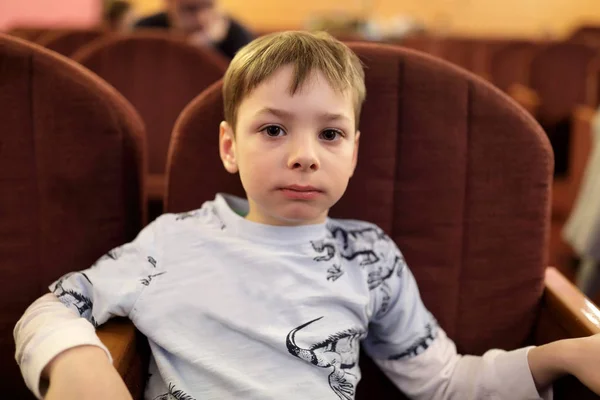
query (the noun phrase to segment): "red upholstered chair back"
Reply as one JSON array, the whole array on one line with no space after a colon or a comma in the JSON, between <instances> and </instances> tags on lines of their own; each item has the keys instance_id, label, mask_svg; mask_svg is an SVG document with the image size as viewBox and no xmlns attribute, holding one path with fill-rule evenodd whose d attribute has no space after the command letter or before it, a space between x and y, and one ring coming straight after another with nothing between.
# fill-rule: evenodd
<instances>
[{"instance_id":1,"label":"red upholstered chair back","mask_svg":"<svg viewBox=\"0 0 600 400\"><path fill-rule=\"evenodd\" d=\"M533 59L530 70L529 85L540 96L541 102L536 116L541 123L551 125L571 117L572 113L576 106L581 105L595 106L597 102L597 91L598 53L596 49L583 44L566 42L562 42L547 46L537 52Z\"/></svg>"},{"instance_id":2,"label":"red upholstered chair back","mask_svg":"<svg viewBox=\"0 0 600 400\"><path fill-rule=\"evenodd\" d=\"M491 82L502 90L507 91L511 85L515 84L528 85L529 81L529 72L532 60L535 53L541 45L534 42L524 41L513 41L515 42L505 44L496 48L490 56L489 69L489 75Z\"/></svg>"},{"instance_id":3,"label":"red upholstered chair back","mask_svg":"<svg viewBox=\"0 0 600 400\"><path fill-rule=\"evenodd\" d=\"M113 247L132 240L142 227L141 192L141 174L144 161L143 148L143 125L130 104L111 87L83 68L63 57L28 42L0 34L0 159L0 274L3 286L0 296L0 386L3 398L34 399L26 389L14 359L14 346L12 331L18 319L30 303L48 291L47 286L65 273L86 268Z\"/></svg>"},{"instance_id":4,"label":"red upholstered chair back","mask_svg":"<svg viewBox=\"0 0 600 400\"><path fill-rule=\"evenodd\" d=\"M90 42L101 37L109 34L108 31L97 29L61 29L47 32L39 37L36 41L40 45L65 56L69 57L76 51Z\"/></svg>"},{"instance_id":5,"label":"red upholstered chair back","mask_svg":"<svg viewBox=\"0 0 600 400\"><path fill-rule=\"evenodd\" d=\"M477 59L478 41L474 39L459 37L449 37L440 41L440 52L438 56L447 61L448 61L465 69L473 72L477 65Z\"/></svg>"},{"instance_id":6,"label":"red upholstered chair back","mask_svg":"<svg viewBox=\"0 0 600 400\"><path fill-rule=\"evenodd\" d=\"M229 63L216 52L194 47L173 36L156 32L144 32L125 36L111 37L94 42L74 55L73 59L90 69L111 84L131 102L141 115L146 124L149 160L149 173L154 174L164 174L168 146L172 129L179 114L188 103L208 86L222 77Z\"/></svg>"},{"instance_id":7,"label":"red upholstered chair back","mask_svg":"<svg viewBox=\"0 0 600 400\"><path fill-rule=\"evenodd\" d=\"M492 347L515 348L528 342L536 317L543 285L551 177L553 161L546 135L531 117L506 96L486 82L443 61L403 48L371 44L351 44L366 66L367 98L360 123L361 139L358 167L345 195L331 211L331 216L361 219L377 223L397 242L417 278L424 301L462 352L479 354ZM220 82L213 85L187 107L177 122L170 147L166 207L168 211L179 212L196 208L219 192L243 193L238 177L227 174L222 167L218 150L218 125L224 116ZM363 384L359 388L360 398L377 398L390 388L363 357Z\"/></svg>"},{"instance_id":8,"label":"red upholstered chair back","mask_svg":"<svg viewBox=\"0 0 600 400\"><path fill-rule=\"evenodd\" d=\"M579 28L573 32L569 38L570 41L574 42L583 43L596 47L600 46L600 26L592 25L584 25Z\"/></svg>"},{"instance_id":9,"label":"red upholstered chair back","mask_svg":"<svg viewBox=\"0 0 600 400\"><path fill-rule=\"evenodd\" d=\"M5 33L12 36L30 41L35 42L42 36L51 30L48 28L37 27L29 26L17 26L12 28Z\"/></svg>"}]
</instances>

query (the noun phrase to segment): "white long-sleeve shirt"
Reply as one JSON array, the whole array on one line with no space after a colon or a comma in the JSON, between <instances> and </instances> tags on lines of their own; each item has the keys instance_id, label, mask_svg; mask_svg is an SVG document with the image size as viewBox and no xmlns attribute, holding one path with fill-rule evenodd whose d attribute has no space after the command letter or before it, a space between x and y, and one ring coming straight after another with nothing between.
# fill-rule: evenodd
<instances>
[{"instance_id":1,"label":"white long-sleeve shirt","mask_svg":"<svg viewBox=\"0 0 600 400\"><path fill-rule=\"evenodd\" d=\"M493 350L480 357L458 355L454 345L422 303L413 275L392 240L374 225L365 222L328 219L324 224L294 227L277 227L253 223L240 216L247 212L247 201L220 194L214 201L205 203L201 209L184 214L163 216L143 230L136 240L108 253L87 270L67 275L50 286L51 292L32 304L15 327L16 357L28 387L41 399L46 387L40 372L54 356L69 348L88 343L104 348L93 330L113 316L127 316L148 339L152 353L145 398L152 400L175 399L353 399L360 376L358 358L361 345L393 382L412 399L552 399L551 390L539 397L529 369L526 348L508 352Z\"/></svg>"}]
</instances>

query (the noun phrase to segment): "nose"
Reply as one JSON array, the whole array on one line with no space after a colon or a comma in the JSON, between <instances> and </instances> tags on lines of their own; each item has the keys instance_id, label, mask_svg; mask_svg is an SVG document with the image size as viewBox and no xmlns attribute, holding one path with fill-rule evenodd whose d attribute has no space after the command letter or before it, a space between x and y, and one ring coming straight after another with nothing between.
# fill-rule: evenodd
<instances>
[{"instance_id":1,"label":"nose","mask_svg":"<svg viewBox=\"0 0 600 400\"><path fill-rule=\"evenodd\" d=\"M290 142L290 148L288 160L288 168L301 171L303 172L316 171L321 167L317 153L317 148L318 144L316 138L312 138L313 135L308 134L306 135L293 135L293 139Z\"/></svg>"}]
</instances>

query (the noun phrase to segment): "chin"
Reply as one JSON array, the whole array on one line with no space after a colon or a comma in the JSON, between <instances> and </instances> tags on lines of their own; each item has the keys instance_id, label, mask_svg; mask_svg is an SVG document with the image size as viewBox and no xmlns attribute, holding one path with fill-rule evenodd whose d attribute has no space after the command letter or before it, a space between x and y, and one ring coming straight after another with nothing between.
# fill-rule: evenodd
<instances>
[{"instance_id":1,"label":"chin","mask_svg":"<svg viewBox=\"0 0 600 400\"><path fill-rule=\"evenodd\" d=\"M276 218L287 224L292 225L303 225L316 224L324 222L327 216L327 212L315 210L308 210L304 207L299 208L301 207L293 207L294 209L290 209L291 207L286 210L281 210L281 212L277 213Z\"/></svg>"}]
</instances>

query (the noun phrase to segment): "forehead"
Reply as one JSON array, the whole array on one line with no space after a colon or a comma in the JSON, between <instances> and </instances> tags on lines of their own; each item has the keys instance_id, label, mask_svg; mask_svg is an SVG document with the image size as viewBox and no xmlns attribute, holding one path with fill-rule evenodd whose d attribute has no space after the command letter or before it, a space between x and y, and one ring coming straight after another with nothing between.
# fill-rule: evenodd
<instances>
[{"instance_id":1,"label":"forehead","mask_svg":"<svg viewBox=\"0 0 600 400\"><path fill-rule=\"evenodd\" d=\"M294 66L284 66L276 71L247 94L239 106L239 113L243 110L252 111L263 107L288 108L293 112L297 110L302 111L318 110L322 112L326 111L353 117L354 112L352 91L348 89L343 91L335 90L320 71L313 71L302 83L294 93L291 92L294 76Z\"/></svg>"}]
</instances>

